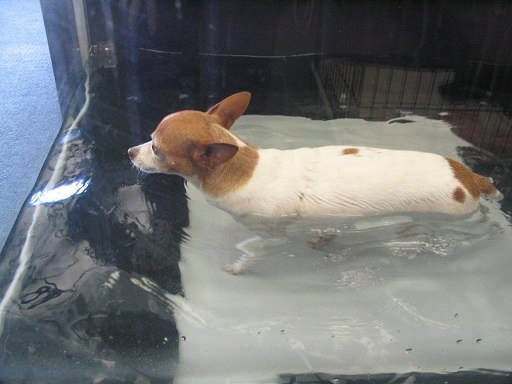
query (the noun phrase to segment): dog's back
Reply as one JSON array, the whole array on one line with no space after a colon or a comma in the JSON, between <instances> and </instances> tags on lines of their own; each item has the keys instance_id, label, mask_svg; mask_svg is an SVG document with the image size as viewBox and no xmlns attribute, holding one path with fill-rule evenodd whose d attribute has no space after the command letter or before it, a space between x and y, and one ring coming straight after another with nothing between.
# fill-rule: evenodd
<instances>
[{"instance_id":1,"label":"dog's back","mask_svg":"<svg viewBox=\"0 0 512 384\"><path fill-rule=\"evenodd\" d=\"M209 197L210 202L235 215L253 214L272 217L287 216L300 216L317 217L333 215L358 216L399 212L434 212L455 215L463 215L474 211L478 207L480 194L486 194L499 199L500 194L488 179L472 172L456 161L434 154L410 151L400 151L361 147L328 146L317 148L303 148L292 150L259 149L257 164L250 179L243 185L221 196Z\"/></svg>"}]
</instances>

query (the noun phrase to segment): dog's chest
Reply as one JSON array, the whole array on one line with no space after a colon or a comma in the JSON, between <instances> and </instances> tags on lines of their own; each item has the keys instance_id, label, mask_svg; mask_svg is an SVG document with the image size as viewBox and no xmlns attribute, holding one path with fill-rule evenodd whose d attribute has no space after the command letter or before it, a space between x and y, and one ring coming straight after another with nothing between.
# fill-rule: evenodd
<instances>
[{"instance_id":1,"label":"dog's chest","mask_svg":"<svg viewBox=\"0 0 512 384\"><path fill-rule=\"evenodd\" d=\"M291 215L306 216L349 215L354 216L402 211L439 211L443 212L455 209L456 213L467 208L454 205L450 201L451 192L457 184L445 158L435 154L407 151L396 151L372 148L329 146L317 148L303 148L285 151L270 149L259 150L259 161L249 182L241 188L210 202L235 215L254 214L274 217Z\"/></svg>"}]
</instances>

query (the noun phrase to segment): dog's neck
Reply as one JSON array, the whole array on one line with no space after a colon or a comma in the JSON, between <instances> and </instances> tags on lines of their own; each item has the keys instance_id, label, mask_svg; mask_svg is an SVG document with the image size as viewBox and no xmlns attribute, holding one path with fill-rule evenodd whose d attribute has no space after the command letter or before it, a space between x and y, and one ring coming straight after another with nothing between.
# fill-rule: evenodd
<instances>
[{"instance_id":1,"label":"dog's neck","mask_svg":"<svg viewBox=\"0 0 512 384\"><path fill-rule=\"evenodd\" d=\"M212 198L218 198L224 196L229 193L235 191L246 184L251 178L258 162L259 154L256 148L249 145L245 145L240 147L236 155L230 160L212 170L202 169L198 172L196 180L197 186L207 195Z\"/></svg>"}]
</instances>

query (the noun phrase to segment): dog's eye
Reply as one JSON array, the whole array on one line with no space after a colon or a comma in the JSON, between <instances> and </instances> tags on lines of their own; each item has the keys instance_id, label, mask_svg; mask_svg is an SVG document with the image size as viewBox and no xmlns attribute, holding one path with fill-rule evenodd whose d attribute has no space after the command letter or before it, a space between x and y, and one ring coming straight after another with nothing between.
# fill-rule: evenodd
<instances>
[{"instance_id":1,"label":"dog's eye","mask_svg":"<svg viewBox=\"0 0 512 384\"><path fill-rule=\"evenodd\" d=\"M151 147L152 148L152 152L156 155L158 155L158 151L154 143L153 143Z\"/></svg>"}]
</instances>

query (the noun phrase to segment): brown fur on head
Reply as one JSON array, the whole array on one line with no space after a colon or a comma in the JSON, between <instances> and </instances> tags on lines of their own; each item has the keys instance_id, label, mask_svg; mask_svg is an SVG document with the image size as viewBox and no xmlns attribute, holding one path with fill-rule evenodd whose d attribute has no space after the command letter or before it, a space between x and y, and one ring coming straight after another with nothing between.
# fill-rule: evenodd
<instances>
[{"instance_id":1,"label":"brown fur on head","mask_svg":"<svg viewBox=\"0 0 512 384\"><path fill-rule=\"evenodd\" d=\"M225 99L205 112L187 110L174 113L163 119L151 136L152 140L144 144L129 149L128 153L135 166L146 172L177 174L187 177L192 177L213 169L233 158L239 150L240 141L228 131L239 116L245 112L250 100L250 92L240 92Z\"/></svg>"}]
</instances>

